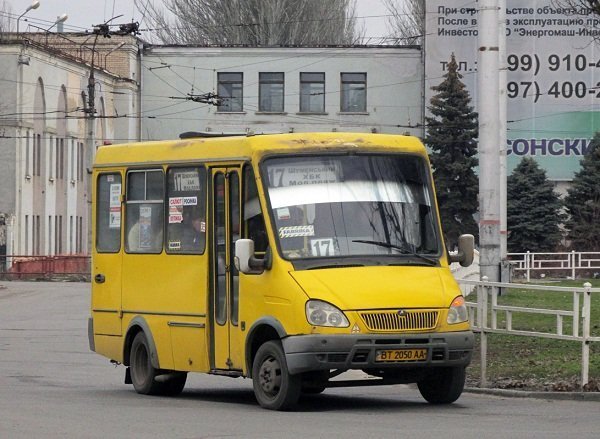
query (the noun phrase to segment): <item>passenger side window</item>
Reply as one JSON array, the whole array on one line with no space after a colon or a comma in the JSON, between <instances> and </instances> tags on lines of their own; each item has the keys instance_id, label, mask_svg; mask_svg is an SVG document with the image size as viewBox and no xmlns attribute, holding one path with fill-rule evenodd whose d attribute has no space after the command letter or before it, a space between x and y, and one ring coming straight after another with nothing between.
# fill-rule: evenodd
<instances>
[{"instance_id":1,"label":"passenger side window","mask_svg":"<svg viewBox=\"0 0 600 439\"><path fill-rule=\"evenodd\" d=\"M162 252L163 242L164 194L164 178L162 170L137 170L128 172L127 180L126 225L125 235L126 239L126 252L131 253L149 253L156 254Z\"/></svg>"},{"instance_id":2,"label":"passenger side window","mask_svg":"<svg viewBox=\"0 0 600 439\"><path fill-rule=\"evenodd\" d=\"M255 252L266 252L268 245L268 237L266 231L264 220L260 205L255 175L251 165L244 166L244 200L243 198L244 237L253 240L255 244Z\"/></svg>"},{"instance_id":3,"label":"passenger side window","mask_svg":"<svg viewBox=\"0 0 600 439\"><path fill-rule=\"evenodd\" d=\"M121 195L122 191L120 174L103 174L98 177L97 186L96 221L96 250L100 253L117 253L120 249L121 225Z\"/></svg>"},{"instance_id":4,"label":"passenger side window","mask_svg":"<svg viewBox=\"0 0 600 439\"><path fill-rule=\"evenodd\" d=\"M202 254L205 248L206 230L206 170L202 167L187 167L185 168L169 168L167 175L167 194L168 198L167 227L167 253L182 254Z\"/></svg>"}]
</instances>

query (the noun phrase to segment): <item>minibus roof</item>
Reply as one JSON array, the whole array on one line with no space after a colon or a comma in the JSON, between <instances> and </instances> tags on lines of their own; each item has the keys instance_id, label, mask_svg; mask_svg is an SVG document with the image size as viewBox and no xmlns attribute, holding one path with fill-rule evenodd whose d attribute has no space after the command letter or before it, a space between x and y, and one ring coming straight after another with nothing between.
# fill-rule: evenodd
<instances>
[{"instance_id":1,"label":"minibus roof","mask_svg":"<svg viewBox=\"0 0 600 439\"><path fill-rule=\"evenodd\" d=\"M242 159L260 160L263 156L273 154L287 154L352 151L361 152L398 152L415 153L426 156L425 148L418 138L411 136L384 134L326 132L328 133L309 133L275 134L205 138L193 138L162 141L153 141L108 145L99 147L96 154L95 167L119 166L137 164L185 163L187 161L224 161Z\"/></svg>"}]
</instances>

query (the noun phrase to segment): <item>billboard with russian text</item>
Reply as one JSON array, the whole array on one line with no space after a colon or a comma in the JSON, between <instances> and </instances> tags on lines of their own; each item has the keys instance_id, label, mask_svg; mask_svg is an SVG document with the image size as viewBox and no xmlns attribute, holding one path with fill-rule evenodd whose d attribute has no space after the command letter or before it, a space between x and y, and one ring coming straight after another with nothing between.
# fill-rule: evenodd
<instances>
[{"instance_id":1,"label":"billboard with russian text","mask_svg":"<svg viewBox=\"0 0 600 439\"><path fill-rule=\"evenodd\" d=\"M583 8L569 9L558 6L555 0L507 0L506 17L506 54L505 67L507 71L506 93L508 98L507 134L508 174L513 170L523 156L531 156L545 169L549 178L556 181L572 179L580 167L580 161L596 131L600 130L600 49L593 37L600 37L600 17ZM473 99L473 104L477 109L478 0L427 0L426 35L425 42L426 106L434 93L430 88L439 84L443 79L451 53L455 54L463 80Z\"/></svg>"}]
</instances>

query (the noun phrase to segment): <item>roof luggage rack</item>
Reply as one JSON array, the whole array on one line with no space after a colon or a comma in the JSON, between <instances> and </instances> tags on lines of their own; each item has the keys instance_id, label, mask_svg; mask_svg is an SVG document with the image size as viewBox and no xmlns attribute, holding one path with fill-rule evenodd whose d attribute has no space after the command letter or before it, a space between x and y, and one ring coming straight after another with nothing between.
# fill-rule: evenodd
<instances>
[{"instance_id":1,"label":"roof luggage rack","mask_svg":"<svg viewBox=\"0 0 600 439\"><path fill-rule=\"evenodd\" d=\"M238 136L247 136L276 134L282 134L282 132L256 132L249 130L250 131L238 132L233 132L229 133L223 132L213 132L201 131L203 132L190 131L182 133L179 136L180 139L205 138L233 137Z\"/></svg>"}]
</instances>

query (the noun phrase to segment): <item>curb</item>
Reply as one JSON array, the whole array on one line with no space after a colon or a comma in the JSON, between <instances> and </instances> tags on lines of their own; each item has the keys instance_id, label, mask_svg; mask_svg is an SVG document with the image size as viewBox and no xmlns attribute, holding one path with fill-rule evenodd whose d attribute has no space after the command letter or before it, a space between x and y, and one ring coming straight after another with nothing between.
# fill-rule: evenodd
<instances>
[{"instance_id":1,"label":"curb","mask_svg":"<svg viewBox=\"0 0 600 439\"><path fill-rule=\"evenodd\" d=\"M465 387L464 391L468 393L492 395L513 398L529 398L553 400L562 400L589 401L600 402L600 392L554 392L532 391L525 391L502 389L491 389L481 388Z\"/></svg>"}]
</instances>

